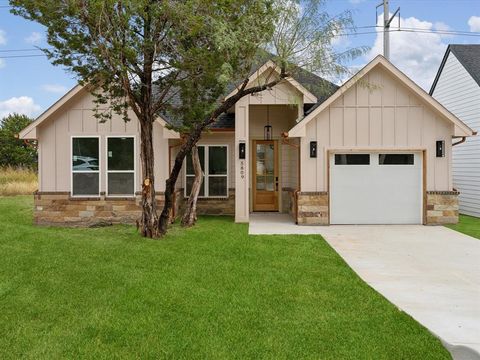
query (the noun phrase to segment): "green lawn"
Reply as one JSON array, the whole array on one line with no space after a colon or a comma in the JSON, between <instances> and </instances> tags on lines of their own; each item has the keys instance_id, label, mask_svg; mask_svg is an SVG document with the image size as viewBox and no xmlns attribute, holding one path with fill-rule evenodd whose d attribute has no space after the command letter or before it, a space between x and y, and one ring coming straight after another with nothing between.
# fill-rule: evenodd
<instances>
[{"instance_id":1,"label":"green lawn","mask_svg":"<svg viewBox=\"0 0 480 360\"><path fill-rule=\"evenodd\" d=\"M101 358L296 359L441 359L451 358L439 341L425 329L362 282L320 236L247 236L247 225L235 225L230 218L201 218L195 228L188 230L175 227L164 240L143 240L133 227L125 226L91 229L40 228L32 226L31 197L0 198L0 358Z\"/></svg>"},{"instance_id":2,"label":"green lawn","mask_svg":"<svg viewBox=\"0 0 480 360\"><path fill-rule=\"evenodd\" d=\"M459 223L455 225L448 225L448 227L452 229L473 237L480 239L480 219L478 218L466 215L460 215Z\"/></svg>"}]
</instances>

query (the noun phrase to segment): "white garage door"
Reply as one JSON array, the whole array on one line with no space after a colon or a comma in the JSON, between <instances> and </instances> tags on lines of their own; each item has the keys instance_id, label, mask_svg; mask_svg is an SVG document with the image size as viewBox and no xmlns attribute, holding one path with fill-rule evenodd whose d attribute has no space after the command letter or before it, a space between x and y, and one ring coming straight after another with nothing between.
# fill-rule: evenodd
<instances>
[{"instance_id":1,"label":"white garage door","mask_svg":"<svg viewBox=\"0 0 480 360\"><path fill-rule=\"evenodd\" d=\"M401 153L341 153L331 154L330 163L330 224L422 224L422 158L421 153L413 152L403 152Z\"/></svg>"}]
</instances>

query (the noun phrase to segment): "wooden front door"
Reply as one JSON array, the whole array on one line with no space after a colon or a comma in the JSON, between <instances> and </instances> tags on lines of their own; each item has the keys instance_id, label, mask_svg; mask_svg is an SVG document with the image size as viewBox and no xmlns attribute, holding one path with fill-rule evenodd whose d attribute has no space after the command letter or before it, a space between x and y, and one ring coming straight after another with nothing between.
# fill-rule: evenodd
<instances>
[{"instance_id":1,"label":"wooden front door","mask_svg":"<svg viewBox=\"0 0 480 360\"><path fill-rule=\"evenodd\" d=\"M278 203L279 186L278 177L278 160L277 141L273 140L253 140L253 169L252 173L253 179L253 211L278 211L279 208Z\"/></svg>"}]
</instances>

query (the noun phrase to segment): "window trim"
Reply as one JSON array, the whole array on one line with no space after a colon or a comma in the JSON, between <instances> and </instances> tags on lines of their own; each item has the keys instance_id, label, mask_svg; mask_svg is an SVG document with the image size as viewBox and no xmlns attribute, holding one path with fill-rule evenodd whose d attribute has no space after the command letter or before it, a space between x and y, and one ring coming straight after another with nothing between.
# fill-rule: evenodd
<instances>
[{"instance_id":1,"label":"window trim","mask_svg":"<svg viewBox=\"0 0 480 360\"><path fill-rule=\"evenodd\" d=\"M98 135L70 135L70 155L69 159L70 165L70 196L77 198L84 198L101 197L101 184L102 186L101 177L101 137ZM73 171L73 140L76 138L98 138L98 162L99 162L97 171ZM75 195L73 191L73 172L78 173L98 173L98 194L84 195Z\"/></svg>"},{"instance_id":2,"label":"window trim","mask_svg":"<svg viewBox=\"0 0 480 360\"><path fill-rule=\"evenodd\" d=\"M205 166L204 173L204 194L208 194L208 177L226 177L226 195L218 195L212 196L208 195L198 196L198 198L223 199L225 199L229 197L230 166L229 155L229 145L221 143L215 144L210 143L208 144L200 144L196 147L204 147L206 151L203 152L205 157L204 162ZM208 174L209 168L209 159L208 161L210 147L226 147L226 174ZM187 194L187 177L194 177L194 175L187 175L187 158L185 158L184 163L184 197L188 199L190 194Z\"/></svg>"},{"instance_id":3,"label":"window trim","mask_svg":"<svg viewBox=\"0 0 480 360\"><path fill-rule=\"evenodd\" d=\"M105 137L105 174L106 178L105 183L105 193L106 197L113 198L126 198L124 197L133 198L136 196L137 182L137 152L136 135L109 135ZM108 138L133 138L133 170L108 170ZM108 177L110 173L133 173L134 177L134 188L132 194L125 194L121 195L117 194L109 194L108 185Z\"/></svg>"}]
</instances>

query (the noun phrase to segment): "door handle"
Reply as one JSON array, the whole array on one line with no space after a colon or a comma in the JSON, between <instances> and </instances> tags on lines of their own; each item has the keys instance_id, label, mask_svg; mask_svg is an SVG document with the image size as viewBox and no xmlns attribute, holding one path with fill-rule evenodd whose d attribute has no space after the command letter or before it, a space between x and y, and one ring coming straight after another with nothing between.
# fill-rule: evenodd
<instances>
[{"instance_id":1,"label":"door handle","mask_svg":"<svg viewBox=\"0 0 480 360\"><path fill-rule=\"evenodd\" d=\"M278 193L278 175L275 179L276 183L276 190Z\"/></svg>"}]
</instances>

